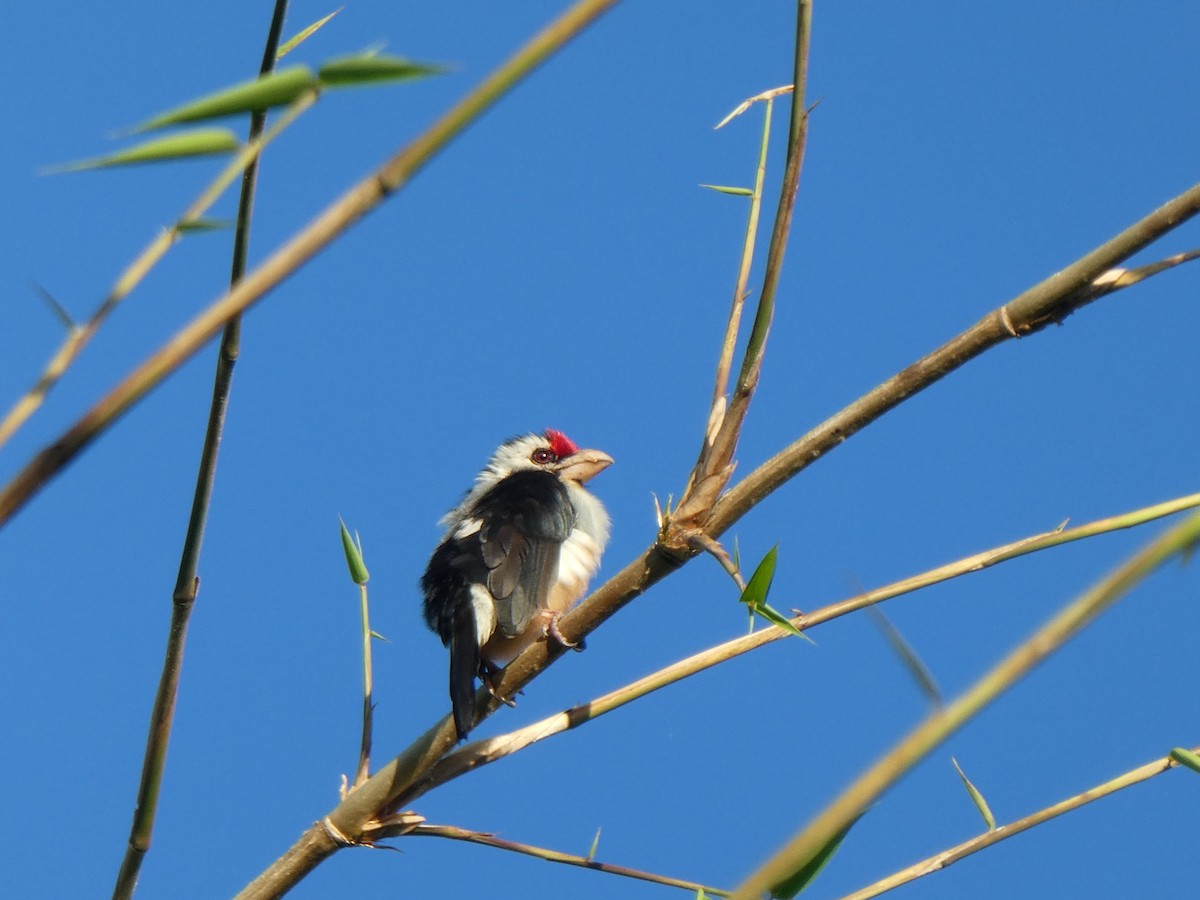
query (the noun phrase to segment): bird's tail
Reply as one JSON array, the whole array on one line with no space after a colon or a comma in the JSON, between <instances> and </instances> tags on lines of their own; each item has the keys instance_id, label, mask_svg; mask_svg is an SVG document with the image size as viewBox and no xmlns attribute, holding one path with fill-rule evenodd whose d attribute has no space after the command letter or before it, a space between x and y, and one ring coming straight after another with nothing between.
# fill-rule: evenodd
<instances>
[{"instance_id":1,"label":"bird's tail","mask_svg":"<svg viewBox=\"0 0 1200 900\"><path fill-rule=\"evenodd\" d=\"M480 666L480 651L473 611L468 607L455 616L449 645L450 653L450 694L454 719L459 740L465 739L475 723L475 678Z\"/></svg>"}]
</instances>

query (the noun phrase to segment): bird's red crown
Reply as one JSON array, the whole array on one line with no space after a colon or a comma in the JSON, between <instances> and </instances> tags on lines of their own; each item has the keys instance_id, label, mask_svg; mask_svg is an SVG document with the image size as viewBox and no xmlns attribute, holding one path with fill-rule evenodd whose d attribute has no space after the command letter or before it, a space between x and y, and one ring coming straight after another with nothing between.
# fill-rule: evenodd
<instances>
[{"instance_id":1,"label":"bird's red crown","mask_svg":"<svg viewBox=\"0 0 1200 900\"><path fill-rule=\"evenodd\" d=\"M578 452L579 448L565 434L560 431L552 429L546 429L545 436L550 443L550 448L555 455L560 458L564 458L572 455Z\"/></svg>"}]
</instances>

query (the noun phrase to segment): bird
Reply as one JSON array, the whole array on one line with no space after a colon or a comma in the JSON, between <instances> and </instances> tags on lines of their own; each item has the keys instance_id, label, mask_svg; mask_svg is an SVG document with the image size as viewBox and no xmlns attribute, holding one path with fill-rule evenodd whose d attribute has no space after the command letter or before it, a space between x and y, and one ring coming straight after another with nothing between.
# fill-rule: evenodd
<instances>
[{"instance_id":1,"label":"bird","mask_svg":"<svg viewBox=\"0 0 1200 900\"><path fill-rule=\"evenodd\" d=\"M566 646L575 646L558 632L556 621L581 599L598 568L610 533L610 519L602 503L583 486L614 462L611 456L599 450L581 449L561 431L548 428L544 433L519 435L499 445L459 504L439 521L446 530L431 556L421 581L424 621L450 651L449 691L458 741L465 739L475 724L474 700L476 675L492 690L492 676L530 645L548 634Z\"/></svg>"}]
</instances>

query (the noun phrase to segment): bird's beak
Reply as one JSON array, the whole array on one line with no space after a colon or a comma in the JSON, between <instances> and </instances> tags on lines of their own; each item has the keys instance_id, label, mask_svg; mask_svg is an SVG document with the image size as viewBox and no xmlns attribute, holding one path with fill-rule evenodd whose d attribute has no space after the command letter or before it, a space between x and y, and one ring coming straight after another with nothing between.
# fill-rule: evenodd
<instances>
[{"instance_id":1,"label":"bird's beak","mask_svg":"<svg viewBox=\"0 0 1200 900\"><path fill-rule=\"evenodd\" d=\"M557 471L561 478L583 484L613 463L612 457L602 451L590 449L584 449L576 452L564 460L564 465Z\"/></svg>"}]
</instances>

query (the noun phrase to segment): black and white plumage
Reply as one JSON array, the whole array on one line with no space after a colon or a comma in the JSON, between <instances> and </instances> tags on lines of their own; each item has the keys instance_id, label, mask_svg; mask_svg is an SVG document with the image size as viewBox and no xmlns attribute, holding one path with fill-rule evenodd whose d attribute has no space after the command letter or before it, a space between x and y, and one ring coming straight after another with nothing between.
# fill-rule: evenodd
<instances>
[{"instance_id":1,"label":"black and white plumage","mask_svg":"<svg viewBox=\"0 0 1200 900\"><path fill-rule=\"evenodd\" d=\"M598 450L580 449L562 433L550 429L541 435L529 434L506 441L495 452L464 499L441 520L448 529L433 554L421 582L426 623L450 650L450 696L459 740L466 737L473 725L475 676L503 666L554 627L554 621L579 601L596 571L609 534L609 518L601 503L583 488L585 483L612 463L611 457Z\"/></svg>"}]
</instances>

